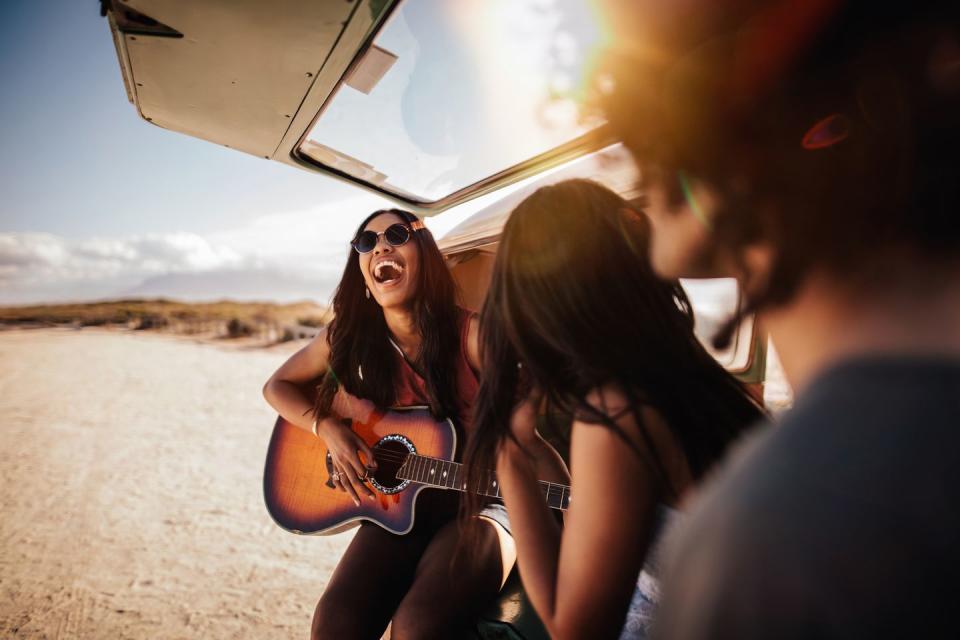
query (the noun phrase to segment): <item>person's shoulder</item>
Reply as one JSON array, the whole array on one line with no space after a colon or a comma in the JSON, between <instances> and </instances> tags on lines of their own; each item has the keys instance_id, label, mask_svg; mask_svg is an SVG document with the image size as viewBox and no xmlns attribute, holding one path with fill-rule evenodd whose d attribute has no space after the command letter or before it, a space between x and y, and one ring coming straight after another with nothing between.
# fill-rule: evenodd
<instances>
[{"instance_id":1,"label":"person's shoulder","mask_svg":"<svg viewBox=\"0 0 960 640\"><path fill-rule=\"evenodd\" d=\"M627 395L621 386L613 383L609 383L604 385L593 388L587 394L584 399L588 407L596 411L612 418L623 414L632 407Z\"/></svg>"},{"instance_id":2,"label":"person's shoulder","mask_svg":"<svg viewBox=\"0 0 960 640\"><path fill-rule=\"evenodd\" d=\"M471 309L463 307L457 307L458 314L461 322L465 324L469 329L473 330L479 327L479 314L475 311Z\"/></svg>"},{"instance_id":3,"label":"person's shoulder","mask_svg":"<svg viewBox=\"0 0 960 640\"><path fill-rule=\"evenodd\" d=\"M313 354L323 354L325 358L330 349L329 340L329 334L328 325L320 328L316 335L313 336L307 344L304 350Z\"/></svg>"},{"instance_id":4,"label":"person's shoulder","mask_svg":"<svg viewBox=\"0 0 960 640\"><path fill-rule=\"evenodd\" d=\"M457 324L464 335L471 338L479 335L479 315L476 311L457 305L456 310Z\"/></svg>"},{"instance_id":5,"label":"person's shoulder","mask_svg":"<svg viewBox=\"0 0 960 640\"><path fill-rule=\"evenodd\" d=\"M779 543L769 531L782 529L770 519L779 517L780 511L766 512L768 493L751 491L755 483L767 483L768 489L783 485L779 479L771 476L762 464L775 430L753 430L733 447L725 462L701 483L701 488L685 507L682 517L674 519L666 533L662 548L662 568L661 603L656 624L661 637L684 638L732 637L728 626L743 608L763 606L767 595L762 591L783 569L779 563L790 561L791 555L778 547Z\"/></svg>"},{"instance_id":6,"label":"person's shoulder","mask_svg":"<svg viewBox=\"0 0 960 640\"><path fill-rule=\"evenodd\" d=\"M668 428L661 414L651 404L644 402L642 398L635 394L628 393L624 387L614 382L610 382L591 389L584 397L584 408L575 415L576 420L584 422L601 422L610 421L622 426L642 427L647 430L663 431Z\"/></svg>"},{"instance_id":7,"label":"person's shoulder","mask_svg":"<svg viewBox=\"0 0 960 640\"><path fill-rule=\"evenodd\" d=\"M656 432L668 432L668 426L659 411L636 395L628 393L624 386L611 382L593 388L584 397L585 408L574 416L583 422L611 421L621 426L630 426Z\"/></svg>"},{"instance_id":8,"label":"person's shoulder","mask_svg":"<svg viewBox=\"0 0 960 640\"><path fill-rule=\"evenodd\" d=\"M874 360L847 363L818 377L775 428L755 430L738 444L690 504L686 515L671 530L664 548L663 606L659 613L665 638L745 637L794 637L812 617L832 621L846 629L858 628L850 607L870 607L885 624L894 624L882 605L888 595L920 574L933 575L952 552L952 534L959 529L952 510L957 476L953 443L956 420L945 416L944 405L956 401L937 380L958 380L956 367ZM919 372L927 374L920 385L909 375ZM928 591L922 599L939 603ZM697 611L697 623L690 620L689 611ZM838 570L837 559L842 557L845 570Z\"/></svg>"},{"instance_id":9,"label":"person's shoulder","mask_svg":"<svg viewBox=\"0 0 960 640\"><path fill-rule=\"evenodd\" d=\"M668 549L677 558L683 558L687 549L696 548L706 555L718 555L732 562L742 549L749 549L756 542L752 539L757 532L754 517L765 510L770 497L788 489L790 481L776 466L770 467L770 450L777 448L778 428L753 430L731 446L725 459L715 467L702 479L694 496L684 505L686 514L673 532ZM750 563L751 557L748 551L745 560Z\"/></svg>"},{"instance_id":10,"label":"person's shoulder","mask_svg":"<svg viewBox=\"0 0 960 640\"><path fill-rule=\"evenodd\" d=\"M480 327L479 315L475 311L459 306L457 308L460 319L461 333L462 337L461 344L468 362L475 374L479 374L481 366L480 339L479 341Z\"/></svg>"},{"instance_id":11,"label":"person's shoulder","mask_svg":"<svg viewBox=\"0 0 960 640\"><path fill-rule=\"evenodd\" d=\"M584 423L606 422L615 424L638 451L646 451L652 446L654 455L661 460L671 461L669 466L681 468L684 483L688 481L687 476L689 472L681 443L662 414L652 405L643 401L642 397L627 392L620 384L608 383L591 389L584 398L585 407L574 415L576 421Z\"/></svg>"}]
</instances>

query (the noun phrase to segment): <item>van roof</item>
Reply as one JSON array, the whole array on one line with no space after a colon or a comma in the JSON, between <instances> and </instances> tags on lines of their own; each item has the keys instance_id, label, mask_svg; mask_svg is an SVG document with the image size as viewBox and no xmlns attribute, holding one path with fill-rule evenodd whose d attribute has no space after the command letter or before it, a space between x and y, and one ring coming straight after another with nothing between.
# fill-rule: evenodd
<instances>
[{"instance_id":1,"label":"van roof","mask_svg":"<svg viewBox=\"0 0 960 640\"><path fill-rule=\"evenodd\" d=\"M629 201L639 196L637 170L623 144L618 143L580 158L547 173L532 183L519 189L478 211L446 233L438 242L441 251L447 256L487 246L491 251L511 211L528 196L541 187L574 178L590 179L603 184Z\"/></svg>"}]
</instances>

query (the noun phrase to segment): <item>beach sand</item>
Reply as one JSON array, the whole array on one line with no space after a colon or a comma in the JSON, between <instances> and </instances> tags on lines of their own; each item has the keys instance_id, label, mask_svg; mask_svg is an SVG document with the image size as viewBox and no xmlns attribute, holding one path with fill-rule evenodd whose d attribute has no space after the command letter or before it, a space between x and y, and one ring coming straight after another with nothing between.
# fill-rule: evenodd
<instances>
[{"instance_id":1,"label":"beach sand","mask_svg":"<svg viewBox=\"0 0 960 640\"><path fill-rule=\"evenodd\" d=\"M271 521L263 505L261 487L264 456L275 415L260 396L266 378L300 344L290 343L267 349L253 347L250 342L199 340L155 333L97 329L0 330L0 493L3 510L0 522L0 638L307 638L314 604L353 533L327 537L300 537L282 530ZM777 409L789 404L790 395L774 355L767 401Z\"/></svg>"},{"instance_id":2,"label":"beach sand","mask_svg":"<svg viewBox=\"0 0 960 640\"><path fill-rule=\"evenodd\" d=\"M307 636L313 607L352 533L328 537L300 537L281 530L270 519L263 505L261 487L263 461L275 414L260 396L263 382L297 345L262 350L202 343L178 337L142 332L52 329L0 331L0 491L3 512L0 521L0 638L287 638Z\"/></svg>"}]
</instances>

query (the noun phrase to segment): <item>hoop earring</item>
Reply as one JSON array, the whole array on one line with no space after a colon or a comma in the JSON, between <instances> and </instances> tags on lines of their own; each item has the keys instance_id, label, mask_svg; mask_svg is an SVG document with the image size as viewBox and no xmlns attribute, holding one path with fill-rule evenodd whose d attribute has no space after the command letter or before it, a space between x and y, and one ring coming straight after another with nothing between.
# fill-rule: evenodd
<instances>
[{"instance_id":1,"label":"hoop earring","mask_svg":"<svg viewBox=\"0 0 960 640\"><path fill-rule=\"evenodd\" d=\"M368 287L366 287L366 292L365 294L367 299L370 299L371 295L370 291Z\"/></svg>"}]
</instances>

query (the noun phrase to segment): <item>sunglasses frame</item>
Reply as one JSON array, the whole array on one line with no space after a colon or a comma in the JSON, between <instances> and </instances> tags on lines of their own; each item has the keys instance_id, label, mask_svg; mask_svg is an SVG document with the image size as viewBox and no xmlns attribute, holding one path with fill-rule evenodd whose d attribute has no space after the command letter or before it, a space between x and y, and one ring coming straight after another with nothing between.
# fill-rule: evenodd
<instances>
[{"instance_id":1,"label":"sunglasses frame","mask_svg":"<svg viewBox=\"0 0 960 640\"><path fill-rule=\"evenodd\" d=\"M390 225L383 231L377 232L367 229L358 233L354 239L350 243L353 249L359 254L369 253L374 250L379 243L381 235L383 236L388 244L392 247L404 246L413 237L413 233L425 227L422 221L417 220L410 223L402 223L398 222ZM407 234L406 239L396 244L390 241L385 235L393 228L399 226L406 230ZM373 244L365 251L360 249L358 245L361 237L365 234L374 234L375 238Z\"/></svg>"}]
</instances>

